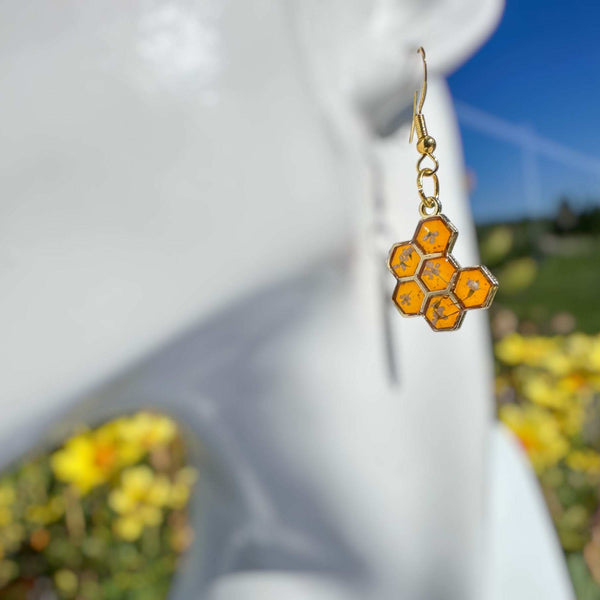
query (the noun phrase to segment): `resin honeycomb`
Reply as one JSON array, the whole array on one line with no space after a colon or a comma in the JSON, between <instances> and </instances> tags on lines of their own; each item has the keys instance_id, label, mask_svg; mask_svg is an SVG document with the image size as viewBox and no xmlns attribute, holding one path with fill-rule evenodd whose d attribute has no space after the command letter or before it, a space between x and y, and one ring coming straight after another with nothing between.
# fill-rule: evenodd
<instances>
[{"instance_id":1,"label":"resin honeycomb","mask_svg":"<svg viewBox=\"0 0 600 600\"><path fill-rule=\"evenodd\" d=\"M434 331L450 331L460 328L466 310L489 307L498 288L498 282L485 266L461 268L451 254L458 232L449 220L443 215L436 215L420 220L412 240L393 245L389 255L388 266L398 281L393 294L393 302L403 316L423 315L428 323Z\"/></svg>"}]
</instances>

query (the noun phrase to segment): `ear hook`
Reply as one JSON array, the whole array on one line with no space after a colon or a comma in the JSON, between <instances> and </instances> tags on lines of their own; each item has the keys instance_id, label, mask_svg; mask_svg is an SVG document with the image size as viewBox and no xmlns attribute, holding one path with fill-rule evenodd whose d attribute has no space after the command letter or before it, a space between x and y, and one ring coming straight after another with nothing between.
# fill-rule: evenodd
<instances>
[{"instance_id":1,"label":"ear hook","mask_svg":"<svg viewBox=\"0 0 600 600\"><path fill-rule=\"evenodd\" d=\"M423 116L421 115L427 91L427 70L426 55L423 47L419 47L417 51L421 56L424 70L424 76L417 110L417 98L418 92L415 90L413 102L413 112L411 128L409 138L409 143L412 143L414 133L415 129L418 125L418 116Z\"/></svg>"}]
</instances>

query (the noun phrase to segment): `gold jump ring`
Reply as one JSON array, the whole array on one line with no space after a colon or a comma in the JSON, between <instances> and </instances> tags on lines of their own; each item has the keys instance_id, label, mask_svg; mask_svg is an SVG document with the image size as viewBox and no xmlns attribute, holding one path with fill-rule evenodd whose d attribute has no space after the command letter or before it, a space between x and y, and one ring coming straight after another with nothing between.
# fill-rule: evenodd
<instances>
[{"instance_id":1,"label":"gold jump ring","mask_svg":"<svg viewBox=\"0 0 600 600\"><path fill-rule=\"evenodd\" d=\"M434 216L440 214L441 210L441 204L437 198L432 197L428 197L424 201L420 203L419 209L420 215L424 218L430 216ZM428 201L429 205L425 202Z\"/></svg>"},{"instance_id":2,"label":"gold jump ring","mask_svg":"<svg viewBox=\"0 0 600 600\"><path fill-rule=\"evenodd\" d=\"M437 200L439 197L439 179L435 173L428 174L425 169L418 172L417 181L417 189L420 197L423 202L428 203L428 197L425 193L423 189L423 177L426 176L431 177L433 184L433 195L431 196Z\"/></svg>"}]
</instances>

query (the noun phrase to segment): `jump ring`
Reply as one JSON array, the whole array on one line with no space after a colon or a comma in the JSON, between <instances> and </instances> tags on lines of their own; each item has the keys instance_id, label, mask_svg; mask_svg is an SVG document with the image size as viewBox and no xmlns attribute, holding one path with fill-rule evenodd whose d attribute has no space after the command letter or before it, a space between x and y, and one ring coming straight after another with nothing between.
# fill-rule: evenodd
<instances>
[{"instance_id":1,"label":"jump ring","mask_svg":"<svg viewBox=\"0 0 600 600\"><path fill-rule=\"evenodd\" d=\"M428 202L427 198L428 198L423 189L423 177L426 176L431 177L433 182L433 193L432 197L438 200L439 196L439 180L435 172L430 175L425 170L421 170L418 174L417 179L417 189L420 197L422 201L426 203Z\"/></svg>"},{"instance_id":2,"label":"jump ring","mask_svg":"<svg viewBox=\"0 0 600 600\"><path fill-rule=\"evenodd\" d=\"M431 203L429 207L425 200L420 203L419 210L421 217L425 218L429 216L434 216L440 214L442 208L439 199L433 197L429 197L425 199Z\"/></svg>"}]
</instances>

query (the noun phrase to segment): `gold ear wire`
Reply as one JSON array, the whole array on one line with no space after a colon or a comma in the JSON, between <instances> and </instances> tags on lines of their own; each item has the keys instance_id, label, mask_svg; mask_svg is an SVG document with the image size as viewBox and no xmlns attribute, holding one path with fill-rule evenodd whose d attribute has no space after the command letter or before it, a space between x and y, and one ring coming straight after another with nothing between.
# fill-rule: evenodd
<instances>
[{"instance_id":1,"label":"gold ear wire","mask_svg":"<svg viewBox=\"0 0 600 600\"><path fill-rule=\"evenodd\" d=\"M409 143L412 143L414 133L416 128L419 138L426 136L427 134L424 118L422 112L423 107L427 91L427 68L426 55L423 47L419 47L417 51L421 56L424 70L424 76L417 110L417 98L418 92L415 90L413 101L413 111L411 127L409 138Z\"/></svg>"},{"instance_id":2,"label":"gold ear wire","mask_svg":"<svg viewBox=\"0 0 600 600\"><path fill-rule=\"evenodd\" d=\"M429 214L438 214L441 210L439 202L439 182L436 173L438 169L438 162L433 153L436 148L436 140L428 134L425 118L422 112L427 92L427 66L426 55L423 47L419 47L417 53L421 55L424 73L423 82L417 104L418 91L415 92L413 100L413 112L409 142L411 144L416 130L417 138L416 150L422 155L417 164L417 188L421 201L420 209L422 216ZM433 185L433 195L426 194L423 187L425 177L431 178ZM431 167L423 167L422 163L426 156L434 163Z\"/></svg>"},{"instance_id":3,"label":"gold ear wire","mask_svg":"<svg viewBox=\"0 0 600 600\"><path fill-rule=\"evenodd\" d=\"M422 112L427 92L427 67L425 51L420 46L417 51L422 57L424 75L421 91L414 92L412 121L409 139L411 144L416 130L417 136L416 149L420 156L417 162L417 191L420 198L419 211L422 218L412 239L392 246L388 259L388 266L397 281L392 298L396 307L402 315L408 317L422 315L434 331L452 331L460 327L467 310L489 307L498 288L498 283L485 266L461 268L450 253L458 232L443 213L439 197L440 187L437 173L439 164L435 156L436 140L428 134ZM424 189L426 179L430 181L428 193Z\"/></svg>"}]
</instances>

